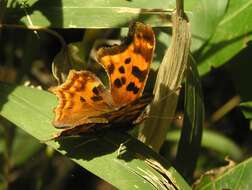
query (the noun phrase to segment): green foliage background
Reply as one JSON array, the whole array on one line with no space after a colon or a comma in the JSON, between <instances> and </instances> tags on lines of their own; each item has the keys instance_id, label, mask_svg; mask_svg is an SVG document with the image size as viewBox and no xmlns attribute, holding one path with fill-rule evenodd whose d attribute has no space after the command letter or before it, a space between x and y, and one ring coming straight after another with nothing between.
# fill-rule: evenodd
<instances>
[{"instance_id":1,"label":"green foliage background","mask_svg":"<svg viewBox=\"0 0 252 190\"><path fill-rule=\"evenodd\" d=\"M106 76L91 58L93 44L100 39L117 39L124 35L129 22L136 20L151 24L154 28L157 40L156 54L152 66L152 71L150 75L147 90L151 91L155 82L155 75L166 49L168 48L171 35L171 14L176 2L172 0L163 0L151 1L145 0L119 1L115 0L103 1L99 0L93 1L86 0L74 1L66 0L48 1L30 0L26 1L16 0L0 2L0 81L0 123L0 188L11 189L67 189L75 183L76 189L102 189L106 188L135 189L251 189L252 166L251 162L251 139L252 91L249 85L251 78L251 60L252 2L248 0L229 0L215 1L209 0L185 1L185 10L190 20L192 36L191 51L196 62L201 79L206 113L206 117L202 140L202 148L197 160L197 166L193 170L194 178L189 178L182 172L186 167L190 168L190 156L184 155L184 164L183 169L176 165L177 145L180 139L181 125L179 121L174 122L167 133L167 139L158 154L135 139L134 134L138 131L130 131L131 135L125 133L109 131L100 136L89 136L68 138L59 142L50 141L43 145L40 141L50 138L51 134L57 131L51 124L53 107L57 104L56 98L44 90L22 86L27 80L34 86L40 85L44 89L57 84L51 73L51 65L68 62L72 63L75 68L85 67L99 74L106 81ZM240 164L232 167L218 168L227 164L224 160L226 155ZM178 112L184 112L182 97L178 105ZM208 169L216 169L210 174L200 177ZM157 168L153 167L156 161L163 165ZM192 84L199 84L198 80L191 79ZM190 97L189 107L196 95ZM68 43L68 51L61 50ZM91 172L103 180L97 179ZM32 28L37 30L30 30L26 28ZM192 187L192 182L197 181ZM73 161L82 167L75 165Z\"/></svg>"}]
</instances>

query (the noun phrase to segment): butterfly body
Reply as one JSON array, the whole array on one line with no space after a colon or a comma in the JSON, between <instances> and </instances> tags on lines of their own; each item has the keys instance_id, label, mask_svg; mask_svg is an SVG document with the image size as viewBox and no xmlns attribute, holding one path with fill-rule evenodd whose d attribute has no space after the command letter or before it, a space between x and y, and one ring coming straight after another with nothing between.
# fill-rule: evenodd
<instances>
[{"instance_id":1,"label":"butterfly body","mask_svg":"<svg viewBox=\"0 0 252 190\"><path fill-rule=\"evenodd\" d=\"M134 125L139 123L143 120L141 116L141 115L146 107L151 101L153 97L152 95L149 95L142 98L142 97L135 101L130 104L129 104L118 109L104 114L99 116L106 119L104 123L100 122L95 122L76 126L68 127L64 129L59 133L55 134L52 139L56 139L62 136L78 135L84 133L88 134L95 133L100 130L102 130L108 128L119 128L128 129L132 127ZM92 119L97 120L97 117Z\"/></svg>"},{"instance_id":2,"label":"butterfly body","mask_svg":"<svg viewBox=\"0 0 252 190\"><path fill-rule=\"evenodd\" d=\"M143 111L146 107L151 101L153 97L152 95L147 95L136 100L127 105L122 107L117 110L110 112L104 114L103 116L107 118L110 124L115 125L122 124L126 125L125 124L131 125L129 124L135 124L135 122L139 117L142 113Z\"/></svg>"},{"instance_id":3,"label":"butterfly body","mask_svg":"<svg viewBox=\"0 0 252 190\"><path fill-rule=\"evenodd\" d=\"M127 42L119 46L115 46L108 48L101 48L97 53L97 59L107 72L110 81L109 90L105 87L98 77L88 71L79 71L71 70L66 81L62 85L49 89L58 96L59 102L58 106L54 109L55 115L53 123L55 127L63 129L60 133L56 134L54 138L63 136L83 133L87 133L99 128L106 128L109 126L132 125L136 119L140 116L145 107L150 103L152 96L142 96L145 85L148 75L155 45L155 37L151 27L140 23L136 23L130 27Z\"/></svg>"}]
</instances>

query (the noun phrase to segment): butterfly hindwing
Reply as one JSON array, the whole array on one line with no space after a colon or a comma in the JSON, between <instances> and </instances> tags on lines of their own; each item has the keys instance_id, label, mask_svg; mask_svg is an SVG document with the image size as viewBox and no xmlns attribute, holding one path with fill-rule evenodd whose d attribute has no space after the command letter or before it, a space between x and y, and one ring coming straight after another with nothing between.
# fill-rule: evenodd
<instances>
[{"instance_id":1,"label":"butterfly hindwing","mask_svg":"<svg viewBox=\"0 0 252 190\"><path fill-rule=\"evenodd\" d=\"M93 122L100 123L105 123L107 122L106 118L98 117L103 113L113 110L112 104L112 100L110 92L106 89L102 83L95 75L90 72L86 71L77 71L71 70L65 83L59 86L50 89L59 99L59 103L54 111L56 115L53 123L55 127L71 127Z\"/></svg>"}]
</instances>

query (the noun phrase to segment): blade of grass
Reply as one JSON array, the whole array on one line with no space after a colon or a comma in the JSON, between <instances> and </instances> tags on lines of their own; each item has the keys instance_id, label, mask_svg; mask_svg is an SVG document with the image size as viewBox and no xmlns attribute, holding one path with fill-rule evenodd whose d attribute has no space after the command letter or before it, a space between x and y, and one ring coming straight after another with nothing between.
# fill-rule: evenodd
<instances>
[{"instance_id":1,"label":"blade of grass","mask_svg":"<svg viewBox=\"0 0 252 190\"><path fill-rule=\"evenodd\" d=\"M69 0L55 1L41 1L33 0L24 2L23 0L17 0L15 4L8 2L4 24L12 24L16 25L25 24L25 26L32 28L35 26L59 28L106 28L127 26L132 20L136 20L151 24L153 26L170 26L170 20L171 10L160 10L163 6L172 8L172 3L159 0L154 2L146 0L138 1L92 1L88 0L73 1Z\"/></svg>"},{"instance_id":2,"label":"blade of grass","mask_svg":"<svg viewBox=\"0 0 252 190\"><path fill-rule=\"evenodd\" d=\"M177 153L176 158L176 167L186 178L191 180L193 176L193 172L196 166L196 163L200 149L203 124L204 120L204 108L203 97L200 80L198 72L196 66L192 60L192 57L190 57L189 66L187 70L186 80L185 85L185 106L183 127L182 130Z\"/></svg>"},{"instance_id":3,"label":"blade of grass","mask_svg":"<svg viewBox=\"0 0 252 190\"><path fill-rule=\"evenodd\" d=\"M173 27L171 44L169 48L166 52L162 62L159 68L157 78L154 89L153 94L155 94L153 101L151 105L149 116L159 114L168 118L172 118L176 109L178 97L178 89L182 82L184 76L184 72L187 64L187 60L190 46L190 42L191 38L189 25L188 20L180 15L175 11L173 15ZM139 137L140 140L158 152L165 139L168 127L171 121L156 119L145 120L144 127L140 132Z\"/></svg>"}]
</instances>

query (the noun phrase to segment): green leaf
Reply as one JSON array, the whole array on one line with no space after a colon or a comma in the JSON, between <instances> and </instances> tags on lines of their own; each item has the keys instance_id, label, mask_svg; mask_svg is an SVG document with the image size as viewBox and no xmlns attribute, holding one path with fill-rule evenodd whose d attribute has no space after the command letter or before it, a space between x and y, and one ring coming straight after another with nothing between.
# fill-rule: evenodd
<instances>
[{"instance_id":1,"label":"green leaf","mask_svg":"<svg viewBox=\"0 0 252 190\"><path fill-rule=\"evenodd\" d=\"M203 130L202 141L202 147L213 150L217 152L218 152L224 156L230 156L231 159L240 160L242 157L242 152L239 146L235 144L232 140L222 135L212 131L207 130ZM165 138L169 141L173 141L178 142L179 138L181 132L178 130L174 131L172 131L167 134L167 138ZM219 145L221 144L222 146Z\"/></svg>"},{"instance_id":2,"label":"green leaf","mask_svg":"<svg viewBox=\"0 0 252 190\"><path fill-rule=\"evenodd\" d=\"M23 0L17 0L15 4L10 1L7 7L5 18L5 24L13 24L17 25L21 22L27 26L31 27L38 26L42 27L65 28L106 28L128 26L128 23L134 20L143 21L154 26L165 26L170 25L170 20L171 10L167 10L174 7L174 2L170 1L157 0L157 1L140 0L136 1L126 1L110 0L106 1L96 0L80 0L76 1L68 0L44 1L38 0L27 0L24 6ZM161 8L167 9L162 12Z\"/></svg>"},{"instance_id":3,"label":"green leaf","mask_svg":"<svg viewBox=\"0 0 252 190\"><path fill-rule=\"evenodd\" d=\"M197 4L193 6L193 10L192 15L189 14L190 21L192 26L191 25L192 31L192 38L191 51L195 51L199 49L203 44L207 42L216 29L216 27L224 15L228 4L228 0L215 1L209 0L200 0L202 1L197 1Z\"/></svg>"},{"instance_id":4,"label":"green leaf","mask_svg":"<svg viewBox=\"0 0 252 190\"><path fill-rule=\"evenodd\" d=\"M250 190L252 186L252 157L247 160L242 162L236 166L230 169L216 178L214 179L213 177L209 177L209 180L204 180L194 189L197 190L213 190L211 189L220 190L228 189L237 190L239 189L244 190Z\"/></svg>"},{"instance_id":5,"label":"green leaf","mask_svg":"<svg viewBox=\"0 0 252 190\"><path fill-rule=\"evenodd\" d=\"M197 60L200 64L198 68L201 75L205 74L211 70L211 67L217 68L224 64L245 47L247 42L251 39L252 35L251 30L252 32L252 23L247 19L252 17L252 4L251 0L243 0L239 1L235 0L230 0L227 12L222 20L219 24L216 31L213 36L203 50Z\"/></svg>"},{"instance_id":6,"label":"green leaf","mask_svg":"<svg viewBox=\"0 0 252 190\"><path fill-rule=\"evenodd\" d=\"M246 119L248 119L252 120L252 101L247 101L249 102L244 102L240 103L240 105L242 109L242 111Z\"/></svg>"},{"instance_id":7,"label":"green leaf","mask_svg":"<svg viewBox=\"0 0 252 190\"><path fill-rule=\"evenodd\" d=\"M164 175L162 171L155 170L154 167L147 163L147 160L154 160L164 168L168 168L166 162L158 155L146 146L130 136L126 134L115 131L109 130L96 135L85 135L82 137L73 137L65 138L56 142L52 141L47 142L47 144L61 153L67 156L75 162L116 187L122 189L187 189L191 189L188 185L178 173L171 167L169 171L162 169L170 176ZM25 131L40 141L50 138L57 131L51 124L53 117L53 109L57 103L55 96L45 91L24 87L17 87L0 83L0 114Z\"/></svg>"},{"instance_id":8,"label":"green leaf","mask_svg":"<svg viewBox=\"0 0 252 190\"><path fill-rule=\"evenodd\" d=\"M204 118L204 106L203 97L200 79L193 58L189 56L188 66L187 71L185 85L185 90L184 121L176 157L176 167L179 171L183 173L183 176L185 176L189 179L192 179L194 168L195 170L197 160L201 145L202 130L203 126Z\"/></svg>"}]
</instances>

